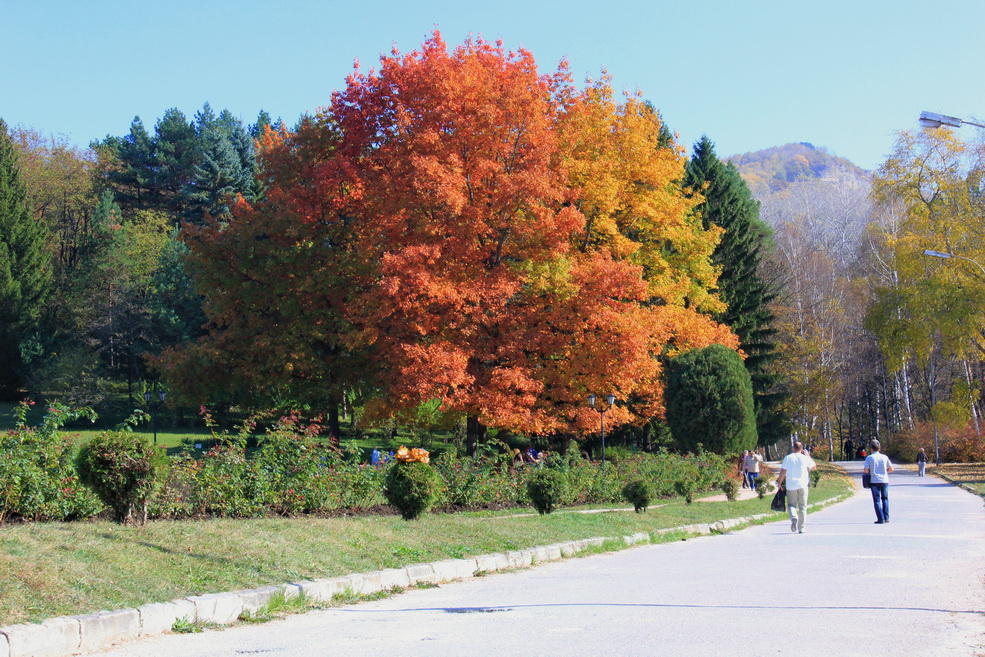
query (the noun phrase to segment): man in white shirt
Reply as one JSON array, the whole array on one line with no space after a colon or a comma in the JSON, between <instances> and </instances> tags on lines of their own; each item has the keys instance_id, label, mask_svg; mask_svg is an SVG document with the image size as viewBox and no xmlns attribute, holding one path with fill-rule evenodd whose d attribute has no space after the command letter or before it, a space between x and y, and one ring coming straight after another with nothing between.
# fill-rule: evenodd
<instances>
[{"instance_id":1,"label":"man in white shirt","mask_svg":"<svg viewBox=\"0 0 985 657\"><path fill-rule=\"evenodd\" d=\"M793 451L783 459L777 481L777 485L782 488L786 485L786 500L788 511L791 521L791 532L803 533L805 524L808 495L808 489L810 482L810 470L816 469L816 464L810 456L804 453L803 443L799 442L794 442Z\"/></svg>"}]
</instances>

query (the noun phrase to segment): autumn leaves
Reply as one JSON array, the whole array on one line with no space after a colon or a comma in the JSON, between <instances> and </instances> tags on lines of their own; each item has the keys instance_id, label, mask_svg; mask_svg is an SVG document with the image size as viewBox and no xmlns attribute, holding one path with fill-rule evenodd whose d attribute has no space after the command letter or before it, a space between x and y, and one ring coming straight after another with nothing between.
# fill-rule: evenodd
<instances>
[{"instance_id":1,"label":"autumn leaves","mask_svg":"<svg viewBox=\"0 0 985 657\"><path fill-rule=\"evenodd\" d=\"M611 412L614 423L639 422L662 413L661 358L677 351L719 342L735 348L735 336L704 314L722 309L713 292L717 274L710 261L719 232L704 229L692 209L698 201L680 188L685 160L676 145L660 143L661 123L654 110L634 97L617 104L605 79L576 88L563 66L552 75L539 75L532 55L473 38L450 52L437 33L416 52L383 57L378 71L354 72L326 109L290 133L268 134L262 145L266 197L252 205L238 204L231 220L191 231L189 241L213 329L203 342L166 355L162 366L176 382L202 376L191 367L205 349L219 348L237 356L210 370L210 386L303 398L354 396L375 416L414 415L425 401L438 400L445 417L469 416L488 426L541 434L574 432L596 423L584 401L587 394L613 391L624 402Z\"/></svg>"}]
</instances>

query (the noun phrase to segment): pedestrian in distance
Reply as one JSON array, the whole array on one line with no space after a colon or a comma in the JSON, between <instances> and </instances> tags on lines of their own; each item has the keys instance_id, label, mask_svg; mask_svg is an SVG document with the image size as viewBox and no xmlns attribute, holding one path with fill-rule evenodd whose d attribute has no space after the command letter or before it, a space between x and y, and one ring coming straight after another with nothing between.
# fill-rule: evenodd
<instances>
[{"instance_id":1,"label":"pedestrian in distance","mask_svg":"<svg viewBox=\"0 0 985 657\"><path fill-rule=\"evenodd\" d=\"M760 463L764 460L759 454L754 451L748 451L745 457L745 468L748 479L748 487L754 491L756 487L756 481L760 474Z\"/></svg>"},{"instance_id":2,"label":"pedestrian in distance","mask_svg":"<svg viewBox=\"0 0 985 657\"><path fill-rule=\"evenodd\" d=\"M741 485L743 489L748 488L748 478L746 468L746 459L749 453L749 450L744 450L738 461L738 470L741 480Z\"/></svg>"},{"instance_id":3,"label":"pedestrian in distance","mask_svg":"<svg viewBox=\"0 0 985 657\"><path fill-rule=\"evenodd\" d=\"M870 453L866 458L864 465L863 472L870 475L871 490L876 518L875 524L889 523L889 506L888 497L889 473L893 473L893 468L888 457L881 453L881 446L879 440L873 439L870 443Z\"/></svg>"},{"instance_id":4,"label":"pedestrian in distance","mask_svg":"<svg viewBox=\"0 0 985 657\"><path fill-rule=\"evenodd\" d=\"M924 448L920 448L917 456L918 472L918 477L924 477L926 468L927 458Z\"/></svg>"},{"instance_id":5,"label":"pedestrian in distance","mask_svg":"<svg viewBox=\"0 0 985 657\"><path fill-rule=\"evenodd\" d=\"M804 445L800 442L794 442L793 451L783 459L777 479L777 486L783 488L786 482L786 503L791 522L791 532L804 533L810 476L810 471L816 468L816 464L810 456L804 453Z\"/></svg>"}]
</instances>

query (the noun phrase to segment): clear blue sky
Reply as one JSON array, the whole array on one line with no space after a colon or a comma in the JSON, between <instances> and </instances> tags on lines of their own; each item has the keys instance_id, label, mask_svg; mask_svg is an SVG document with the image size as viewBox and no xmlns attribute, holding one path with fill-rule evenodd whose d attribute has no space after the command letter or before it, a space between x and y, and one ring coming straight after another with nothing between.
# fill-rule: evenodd
<instances>
[{"instance_id":1,"label":"clear blue sky","mask_svg":"<svg viewBox=\"0 0 985 657\"><path fill-rule=\"evenodd\" d=\"M190 116L206 102L252 123L261 108L292 125L300 115L327 104L357 58L366 69L394 45L404 52L417 48L437 26L451 46L459 43L470 33L532 51L544 73L566 57L577 80L609 70L617 89L639 90L654 103L688 149L703 134L710 136L720 157L800 140L810 142L872 170L892 148L895 130L915 128L921 109L972 119L985 117L985 38L985 3L981 0L834 0L641 0L567 1L369 0L159 0L0 0L0 118L48 133L64 134L80 146L108 134L125 135L135 114L149 127L171 106ZM973 128L964 127L961 134L974 139Z\"/></svg>"}]
</instances>

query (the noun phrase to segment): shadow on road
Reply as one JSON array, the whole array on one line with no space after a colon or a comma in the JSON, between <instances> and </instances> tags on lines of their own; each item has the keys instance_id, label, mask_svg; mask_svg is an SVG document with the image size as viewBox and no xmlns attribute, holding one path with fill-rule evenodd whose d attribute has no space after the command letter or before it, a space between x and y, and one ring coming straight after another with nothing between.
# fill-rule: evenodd
<instances>
[{"instance_id":1,"label":"shadow on road","mask_svg":"<svg viewBox=\"0 0 985 657\"><path fill-rule=\"evenodd\" d=\"M746 610L767 610L774 609L816 611L832 610L839 611L851 610L897 612L904 611L940 614L954 614L977 615L985 613L983 610L963 610L916 607L854 605L827 606L767 605L715 605L648 603L565 603L563 604L542 604L488 607L449 607L389 609L383 610L349 608L338 610L345 613L362 614L383 614L395 612L442 612L455 614L508 612L517 609L526 609L572 607L657 608L685 609Z\"/></svg>"}]
</instances>

